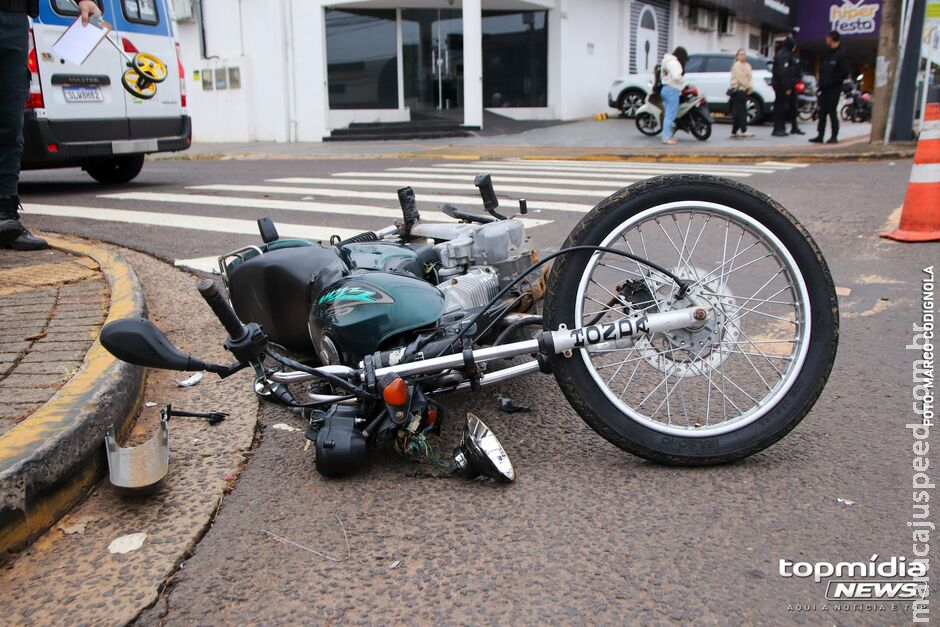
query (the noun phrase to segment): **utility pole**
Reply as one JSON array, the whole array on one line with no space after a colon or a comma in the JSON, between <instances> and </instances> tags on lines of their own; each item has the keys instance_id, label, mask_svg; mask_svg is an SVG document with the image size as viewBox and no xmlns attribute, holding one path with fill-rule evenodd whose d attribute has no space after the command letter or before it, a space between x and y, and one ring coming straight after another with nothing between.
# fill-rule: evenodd
<instances>
[{"instance_id":1,"label":"utility pole","mask_svg":"<svg viewBox=\"0 0 940 627\"><path fill-rule=\"evenodd\" d=\"M873 96L871 143L883 143L886 136L886 128L893 95L896 75L899 63L899 42L902 18L901 0L882 0L882 18L878 44L878 54L876 62L876 75Z\"/></svg>"}]
</instances>

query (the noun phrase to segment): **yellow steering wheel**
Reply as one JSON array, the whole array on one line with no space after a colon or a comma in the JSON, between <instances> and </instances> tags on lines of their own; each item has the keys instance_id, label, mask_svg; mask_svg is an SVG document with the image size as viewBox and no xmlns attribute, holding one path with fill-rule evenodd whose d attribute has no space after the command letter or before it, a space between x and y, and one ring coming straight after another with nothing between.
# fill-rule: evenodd
<instances>
[{"instance_id":1,"label":"yellow steering wheel","mask_svg":"<svg viewBox=\"0 0 940 627\"><path fill-rule=\"evenodd\" d=\"M156 93L156 85L154 81L139 73L133 69L128 69L123 73L121 81L124 88L131 94L136 97L143 99L151 99Z\"/></svg>"},{"instance_id":2,"label":"yellow steering wheel","mask_svg":"<svg viewBox=\"0 0 940 627\"><path fill-rule=\"evenodd\" d=\"M132 63L132 67L142 76L155 83L163 82L167 78L168 72L166 65L157 56L144 52L136 54L133 58Z\"/></svg>"}]
</instances>

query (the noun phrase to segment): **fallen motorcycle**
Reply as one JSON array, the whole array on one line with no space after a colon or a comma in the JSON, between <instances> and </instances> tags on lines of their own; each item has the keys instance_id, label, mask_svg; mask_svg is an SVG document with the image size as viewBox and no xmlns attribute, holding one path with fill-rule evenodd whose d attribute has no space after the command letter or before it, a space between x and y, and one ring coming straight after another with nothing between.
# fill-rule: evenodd
<instances>
[{"instance_id":1,"label":"fallen motorcycle","mask_svg":"<svg viewBox=\"0 0 940 627\"><path fill-rule=\"evenodd\" d=\"M232 303L209 278L197 287L229 334L224 344L236 360L230 365L208 363L181 352L147 319L123 319L104 326L100 342L116 357L145 367L212 372L223 378L250 367L256 394L294 408L308 420L307 438L315 443L315 468L325 476L341 476L360 470L373 448L386 442L408 458L442 464L428 436L438 432L445 413L440 399L451 393L499 383L535 372L550 373L575 411L603 437L627 452L670 465L707 465L744 458L773 444L803 420L823 389L836 355L839 313L832 278L816 243L790 213L764 194L736 182L698 174L654 177L616 192L583 217L559 249L538 259L526 236L526 202L521 200L517 217L503 216L489 174L476 178L487 216L444 205L442 223L423 223L410 187L398 191L403 217L394 226L327 243L280 238L271 220L259 219L262 244L234 251L218 260ZM511 481L516 473L498 439L482 420L471 414L448 468L455 474Z\"/></svg>"}]
</instances>

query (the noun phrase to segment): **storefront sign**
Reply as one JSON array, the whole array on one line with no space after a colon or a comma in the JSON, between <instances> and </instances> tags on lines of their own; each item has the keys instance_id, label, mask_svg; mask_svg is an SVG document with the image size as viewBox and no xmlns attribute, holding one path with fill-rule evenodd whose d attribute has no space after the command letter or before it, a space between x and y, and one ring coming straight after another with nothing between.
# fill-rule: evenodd
<instances>
[{"instance_id":1,"label":"storefront sign","mask_svg":"<svg viewBox=\"0 0 940 627\"><path fill-rule=\"evenodd\" d=\"M828 0L822 1L800 3L797 8L796 22L800 29L798 40L804 42L823 41L830 30L835 30L846 38L860 37L877 38L880 29L882 8L882 0Z\"/></svg>"},{"instance_id":2,"label":"storefront sign","mask_svg":"<svg viewBox=\"0 0 940 627\"><path fill-rule=\"evenodd\" d=\"M836 30L842 35L876 33L876 19L881 6L876 2L862 2L855 4L848 0L843 0L842 6L834 5L830 7L829 19L832 30Z\"/></svg>"}]
</instances>

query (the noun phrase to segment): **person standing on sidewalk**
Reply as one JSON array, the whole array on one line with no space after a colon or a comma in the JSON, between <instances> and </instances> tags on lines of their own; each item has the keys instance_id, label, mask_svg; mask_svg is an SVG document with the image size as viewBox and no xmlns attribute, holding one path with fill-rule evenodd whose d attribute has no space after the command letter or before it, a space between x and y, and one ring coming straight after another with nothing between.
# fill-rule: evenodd
<instances>
[{"instance_id":1,"label":"person standing on sidewalk","mask_svg":"<svg viewBox=\"0 0 940 627\"><path fill-rule=\"evenodd\" d=\"M664 115L662 135L662 140L664 144L672 145L678 142L673 136L673 127L678 111L680 94L684 80L683 76L685 64L688 60L688 52L682 47L677 47L672 54L665 54L662 61L660 70L662 87L661 96L664 106Z\"/></svg>"},{"instance_id":2,"label":"person standing on sidewalk","mask_svg":"<svg viewBox=\"0 0 940 627\"><path fill-rule=\"evenodd\" d=\"M40 0L0 0L0 248L19 250L36 250L46 248L48 243L34 236L23 226L19 216L21 206L17 191L23 147L23 114L29 91L29 77L27 69L29 18L38 16ZM101 11L93 0L82 0L78 3L83 23L87 25L89 16Z\"/></svg>"},{"instance_id":3,"label":"person standing on sidewalk","mask_svg":"<svg viewBox=\"0 0 940 627\"><path fill-rule=\"evenodd\" d=\"M837 110L842 84L848 74L848 61L845 52L840 45L840 34L834 30L828 34L826 41L828 48L821 61L819 76L819 119L817 136L810 139L811 143L823 143L825 134L827 115L831 121L832 134L826 143L834 144L838 142L838 136L840 125Z\"/></svg>"},{"instance_id":4,"label":"person standing on sidewalk","mask_svg":"<svg viewBox=\"0 0 940 627\"><path fill-rule=\"evenodd\" d=\"M796 44L791 56L792 61L790 70L793 84L788 100L787 117L790 127L789 134L802 135L806 133L800 129L798 124L799 120L799 108L798 93L796 88L797 84L802 80L803 72L799 56L799 50Z\"/></svg>"},{"instance_id":5,"label":"person standing on sidewalk","mask_svg":"<svg viewBox=\"0 0 940 627\"><path fill-rule=\"evenodd\" d=\"M748 96L752 91L752 67L747 61L744 49L738 49L731 71L730 94L730 102L733 122L731 138L754 136L747 129L747 110Z\"/></svg>"},{"instance_id":6,"label":"person standing on sidewalk","mask_svg":"<svg viewBox=\"0 0 940 627\"><path fill-rule=\"evenodd\" d=\"M772 85L775 91L775 98L773 115L774 125L773 136L784 137L788 135L785 129L789 114L789 105L791 96L794 92L797 79L794 70L795 62L793 56L793 51L795 43L792 37L788 35L778 46L774 59L772 74Z\"/></svg>"}]
</instances>

